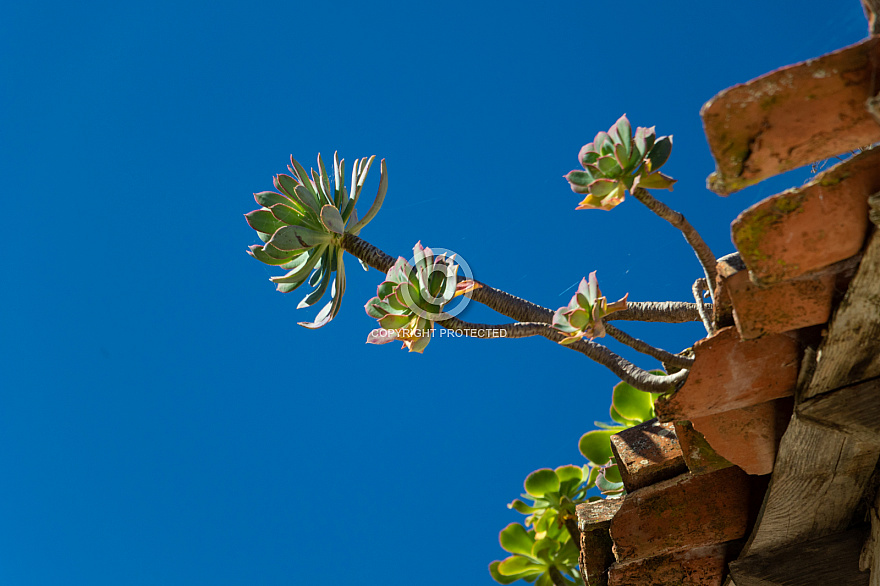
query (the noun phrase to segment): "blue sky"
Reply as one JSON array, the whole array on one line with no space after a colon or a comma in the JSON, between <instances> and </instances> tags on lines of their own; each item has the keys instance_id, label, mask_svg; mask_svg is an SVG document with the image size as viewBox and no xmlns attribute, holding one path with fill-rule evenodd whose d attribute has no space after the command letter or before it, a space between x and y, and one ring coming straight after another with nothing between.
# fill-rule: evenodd
<instances>
[{"instance_id":1,"label":"blue sky","mask_svg":"<svg viewBox=\"0 0 880 586\"><path fill-rule=\"evenodd\" d=\"M384 209L361 236L391 254L409 256L416 241L456 251L483 281L554 309L567 303L572 286L594 269L607 296L644 300L687 300L700 268L681 236L630 199L612 212L582 211L561 175L576 167L578 149L625 112L633 123L676 137L667 172L680 181L663 199L687 215L719 256L732 250L728 226L739 210L808 177L803 169L723 199L705 190L705 178L713 169L698 111L717 91L783 66L862 40L867 27L858 2L741 2L736 5L681 2L513 2L235 3L221 2L14 3L0 20L0 166L4 179L3 335L0 339L0 583L12 585L73 584L310 584L320 582L408 585L491 584L486 565L503 557L497 531L522 517L506 508L533 469L583 463L576 440L606 415L615 377L580 355L541 339L501 340L436 339L421 356L363 342L375 323L362 308L382 279L378 271L362 272L348 256L349 285L340 316L325 328L312 332L295 325L316 313L294 309L303 293L278 294L267 278L278 272L246 256L245 249L258 241L242 217L292 155L307 165L335 150L347 159L374 154L387 160L390 184ZM631 325L628 331L676 352L702 336L699 326ZM474 321L509 321L477 306L461 316ZM374 168L365 197L375 194L379 169Z\"/></svg>"}]
</instances>

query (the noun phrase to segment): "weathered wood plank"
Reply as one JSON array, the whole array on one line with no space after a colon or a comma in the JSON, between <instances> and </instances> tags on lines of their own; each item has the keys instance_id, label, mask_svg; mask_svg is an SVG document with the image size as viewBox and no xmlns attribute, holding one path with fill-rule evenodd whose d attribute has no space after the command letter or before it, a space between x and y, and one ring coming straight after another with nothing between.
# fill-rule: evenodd
<instances>
[{"instance_id":1,"label":"weathered wood plank","mask_svg":"<svg viewBox=\"0 0 880 586\"><path fill-rule=\"evenodd\" d=\"M864 382L855 384L811 398L800 405L797 410L799 415L803 418L854 436L858 439L871 443L880 443L880 378L875 378Z\"/></svg>"},{"instance_id":2,"label":"weathered wood plank","mask_svg":"<svg viewBox=\"0 0 880 586\"><path fill-rule=\"evenodd\" d=\"M860 569L865 570L870 570L870 586L880 586L880 494L878 494L870 511L870 515L871 527L869 536L865 543L859 563Z\"/></svg>"},{"instance_id":3,"label":"weathered wood plank","mask_svg":"<svg viewBox=\"0 0 880 586\"><path fill-rule=\"evenodd\" d=\"M745 549L745 555L754 555L814 538L843 531L847 526L877 463L878 453L876 446L863 443L850 436L805 420L795 414L781 441L774 472L755 529Z\"/></svg>"},{"instance_id":4,"label":"weathered wood plank","mask_svg":"<svg viewBox=\"0 0 880 586\"><path fill-rule=\"evenodd\" d=\"M737 586L869 586L869 572L859 570L859 558L866 534L865 529L854 529L843 533L835 534L740 559L729 564L730 571Z\"/></svg>"},{"instance_id":5,"label":"weathered wood plank","mask_svg":"<svg viewBox=\"0 0 880 586\"><path fill-rule=\"evenodd\" d=\"M804 400L850 384L880 376L880 230L875 230L866 249L858 270L832 320L826 337L819 349L816 368L811 381L800 400Z\"/></svg>"}]
</instances>

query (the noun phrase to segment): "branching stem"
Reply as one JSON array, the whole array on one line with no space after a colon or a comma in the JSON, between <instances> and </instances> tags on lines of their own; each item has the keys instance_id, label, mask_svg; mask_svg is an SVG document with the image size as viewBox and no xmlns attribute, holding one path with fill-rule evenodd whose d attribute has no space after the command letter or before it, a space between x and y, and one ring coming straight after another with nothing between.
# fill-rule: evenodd
<instances>
[{"instance_id":1,"label":"branching stem","mask_svg":"<svg viewBox=\"0 0 880 586\"><path fill-rule=\"evenodd\" d=\"M606 333L620 342L636 350L641 353L654 357L664 363L686 369L690 368L693 364L694 360L691 358L671 353L662 349L656 348L645 342L639 339L635 338L611 325L612 324L604 324Z\"/></svg>"},{"instance_id":2,"label":"branching stem","mask_svg":"<svg viewBox=\"0 0 880 586\"><path fill-rule=\"evenodd\" d=\"M671 375L661 376L647 372L600 344L587 340L581 340L563 347L577 351L610 370L624 381L636 388L645 392L664 393L673 390L687 378L688 370L683 370ZM558 343L564 338L563 334L546 323L533 322L504 324L474 324L453 317L436 323L454 332L471 337L482 338L522 338L536 336L541 336Z\"/></svg>"},{"instance_id":3,"label":"branching stem","mask_svg":"<svg viewBox=\"0 0 880 586\"><path fill-rule=\"evenodd\" d=\"M453 318L436 322L444 327L472 337L500 337L500 332L504 332L503 337L516 338L541 336L558 343L564 336L550 325L554 311L481 283L482 287L470 293L473 299L502 314L515 319L517 323L500 325L472 324ZM627 383L643 391L657 393L671 391L683 382L687 376L687 369L668 376L654 375L636 366L600 344L585 339L564 347L580 352L613 372ZM700 320L696 304L672 302L661 303L631 303L626 310L613 313L604 319L683 322ZM385 274L396 260L369 243L352 234L345 234L342 240L342 248Z\"/></svg>"},{"instance_id":4,"label":"branching stem","mask_svg":"<svg viewBox=\"0 0 880 586\"><path fill-rule=\"evenodd\" d=\"M492 287L481 282L482 287L468 294L473 300L483 304L501 314L521 322L532 322L551 323L554 311ZM695 303L679 302L629 302L626 310L619 311L605 317L605 321L618 320L651 322L678 323L700 321L700 316ZM362 238L346 233L341 243L344 249L367 264L383 273L387 273L396 260Z\"/></svg>"}]
</instances>

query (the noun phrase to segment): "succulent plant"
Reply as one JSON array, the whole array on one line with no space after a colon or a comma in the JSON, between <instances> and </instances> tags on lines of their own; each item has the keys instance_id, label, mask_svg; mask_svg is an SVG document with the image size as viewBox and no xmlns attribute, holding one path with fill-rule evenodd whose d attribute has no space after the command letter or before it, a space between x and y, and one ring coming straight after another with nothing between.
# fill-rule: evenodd
<instances>
[{"instance_id":1,"label":"succulent plant","mask_svg":"<svg viewBox=\"0 0 880 586\"><path fill-rule=\"evenodd\" d=\"M575 209L598 209L609 210L624 201L625 192L639 187L649 189L671 189L676 180L659 172L660 167L668 160L672 146L672 136L656 137L655 128L638 127L633 137L630 123L624 114L607 132L599 132L592 142L582 147L578 158L584 169L571 171L565 177L574 192L587 195Z\"/></svg>"},{"instance_id":2,"label":"succulent plant","mask_svg":"<svg viewBox=\"0 0 880 586\"><path fill-rule=\"evenodd\" d=\"M346 283L341 242L345 233L356 235L373 219L381 207L387 188L387 173L384 160L381 161L381 175L378 193L366 216L359 221L355 207L374 156L354 160L350 192L345 186L345 162L334 153L335 182L332 187L320 153L317 160L319 171L311 170L311 175L291 156L290 175L280 174L274 178L274 185L279 192L267 191L253 194L261 208L244 215L248 223L256 231L264 244L250 246L248 253L261 262L288 270L285 275L270 278L277 286L278 291L285 293L295 290L307 282L313 289L299 304L297 308L312 306L322 298L329 285L332 298L318 314L314 322L298 322L306 328L318 328L330 322L338 314Z\"/></svg>"},{"instance_id":3,"label":"succulent plant","mask_svg":"<svg viewBox=\"0 0 880 586\"><path fill-rule=\"evenodd\" d=\"M413 267L404 257L399 257L386 275L386 279L378 286L377 296L369 300L365 306L367 314L377 319L381 327L370 333L366 343L383 344L399 339L409 351L421 353L430 341L435 321L449 318L443 311L445 304L455 297L481 286L471 280L457 280L456 274L459 267L454 262L454 255L448 259L445 254L435 256L432 249L423 247L419 241L413 249Z\"/></svg>"},{"instance_id":4,"label":"succulent plant","mask_svg":"<svg viewBox=\"0 0 880 586\"><path fill-rule=\"evenodd\" d=\"M507 506L527 516L524 525L514 523L507 526L499 535L502 548L513 554L504 560L492 562L489 567L491 576L497 583L508 584L520 579L544 585L567 583L571 576L578 583L576 571L578 560L577 544L571 540L572 531L568 530L569 525L576 521L575 506L581 502L599 500L600 496L587 496L589 490L595 487L606 497L623 495L625 489L611 449L610 436L655 417L654 402L659 395L640 391L625 382L621 382L613 388L611 406L609 412L614 424L594 423L599 429L584 434L579 443L579 451L590 462L580 467L571 465L537 470L526 477L524 498L532 500L532 505L517 499ZM661 371L652 371L653 374L666 374Z\"/></svg>"},{"instance_id":5,"label":"succulent plant","mask_svg":"<svg viewBox=\"0 0 880 586\"><path fill-rule=\"evenodd\" d=\"M589 280L584 278L567 306L558 309L554 314L551 325L566 336L559 343L566 345L579 341L584 337L591 339L605 336L605 331L602 318L616 311L626 309L628 293L622 299L609 304L599 289L595 270L589 274Z\"/></svg>"},{"instance_id":6,"label":"succulent plant","mask_svg":"<svg viewBox=\"0 0 880 586\"><path fill-rule=\"evenodd\" d=\"M530 505L519 499L515 499L508 507L528 516L525 520L525 525L536 529L536 539L544 538L552 524L564 524L568 519L576 522L575 509L576 505L587 500L587 491L594 486L599 469L585 465L580 467L566 464L555 469L543 468L530 473L524 483L525 492L521 496L534 502Z\"/></svg>"},{"instance_id":7,"label":"succulent plant","mask_svg":"<svg viewBox=\"0 0 880 586\"><path fill-rule=\"evenodd\" d=\"M501 584L509 584L520 579L534 583L538 586L554 586L554 584L576 585L580 579L577 572L579 549L564 527L553 524L552 531L540 539L536 537L536 529L529 530L517 523L512 523L500 532L499 539L502 548L512 554L504 560L492 562L489 566L490 574L495 581Z\"/></svg>"}]
</instances>

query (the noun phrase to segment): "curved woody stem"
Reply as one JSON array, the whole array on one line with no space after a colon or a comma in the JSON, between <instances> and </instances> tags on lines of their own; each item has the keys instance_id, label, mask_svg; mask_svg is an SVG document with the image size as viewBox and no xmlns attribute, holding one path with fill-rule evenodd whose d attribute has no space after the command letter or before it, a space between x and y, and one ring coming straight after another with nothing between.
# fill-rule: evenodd
<instances>
[{"instance_id":1,"label":"curved woody stem","mask_svg":"<svg viewBox=\"0 0 880 586\"><path fill-rule=\"evenodd\" d=\"M694 359L676 354L657 348L618 329L610 324L604 324L606 333L620 342L642 353L655 358L661 362L675 366L679 368L688 369L693 365Z\"/></svg>"}]
</instances>

